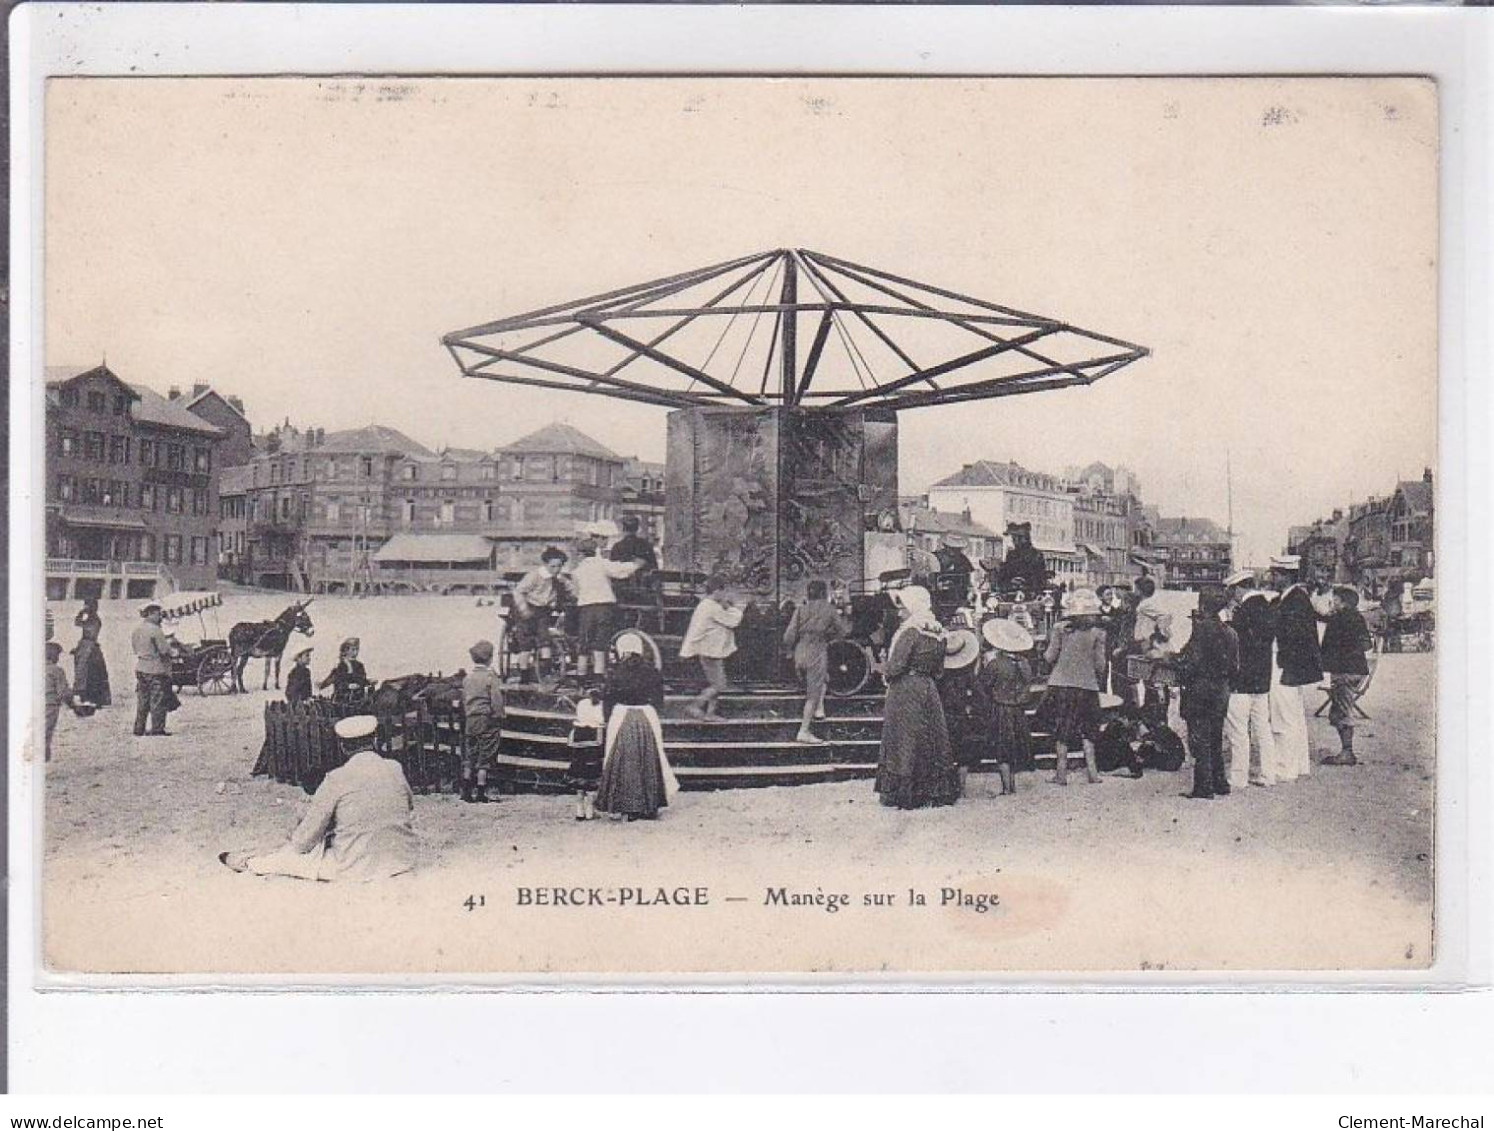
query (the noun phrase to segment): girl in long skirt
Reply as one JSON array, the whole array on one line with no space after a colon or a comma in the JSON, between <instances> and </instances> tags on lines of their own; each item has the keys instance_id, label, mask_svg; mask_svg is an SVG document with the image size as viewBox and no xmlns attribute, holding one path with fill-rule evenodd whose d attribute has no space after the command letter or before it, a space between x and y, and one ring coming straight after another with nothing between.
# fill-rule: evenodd
<instances>
[{"instance_id":1,"label":"girl in long skirt","mask_svg":"<svg viewBox=\"0 0 1494 1131\"><path fill-rule=\"evenodd\" d=\"M81 639L73 650L74 662L74 691L76 700L80 705L97 707L109 705L112 700L107 666L99 642L102 625L98 612L96 598L86 598L74 624L81 629Z\"/></svg>"},{"instance_id":2,"label":"girl in long skirt","mask_svg":"<svg viewBox=\"0 0 1494 1131\"><path fill-rule=\"evenodd\" d=\"M991 619L982 626L982 635L993 650L982 667L979 678L992 703L992 724L991 747L998 762L1003 795L1015 793L1014 772L1030 770L1034 766L1029 725L1026 710L1034 673L1028 654L1034 646L1033 637L1024 629L1010 619Z\"/></svg>"},{"instance_id":3,"label":"girl in long skirt","mask_svg":"<svg viewBox=\"0 0 1494 1131\"><path fill-rule=\"evenodd\" d=\"M678 790L678 783L665 755L659 713L663 705L662 675L644 655L642 641L625 634L616 645L620 660L608 673L603 699L606 729L602 771L594 808L617 819L654 819Z\"/></svg>"},{"instance_id":4,"label":"girl in long skirt","mask_svg":"<svg viewBox=\"0 0 1494 1131\"><path fill-rule=\"evenodd\" d=\"M943 708L934 679L943 669L945 650L941 627L932 614L930 594L921 586L910 586L893 592L902 622L890 645L883 673L887 684L880 754L875 789L884 805L906 809L953 804L959 797L960 782L953 757Z\"/></svg>"}]
</instances>

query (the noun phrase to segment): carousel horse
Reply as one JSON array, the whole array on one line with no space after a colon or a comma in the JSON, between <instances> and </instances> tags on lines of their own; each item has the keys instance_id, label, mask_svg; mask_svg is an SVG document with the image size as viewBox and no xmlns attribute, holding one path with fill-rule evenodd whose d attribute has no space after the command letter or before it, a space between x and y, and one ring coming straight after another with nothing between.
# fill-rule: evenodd
<instances>
[{"instance_id":1,"label":"carousel horse","mask_svg":"<svg viewBox=\"0 0 1494 1131\"><path fill-rule=\"evenodd\" d=\"M314 631L310 617L305 611L312 599L289 606L272 621L236 623L230 631L228 640L233 662L234 689L244 693L243 673L250 659L261 658L265 660L262 690L268 689L272 661L274 668L274 687L280 688L281 659L293 631L311 637Z\"/></svg>"}]
</instances>

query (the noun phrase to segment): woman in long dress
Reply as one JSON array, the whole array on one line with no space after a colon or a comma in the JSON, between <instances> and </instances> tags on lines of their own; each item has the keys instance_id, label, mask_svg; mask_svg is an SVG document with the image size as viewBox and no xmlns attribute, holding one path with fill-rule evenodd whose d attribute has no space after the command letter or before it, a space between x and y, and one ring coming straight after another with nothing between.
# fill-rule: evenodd
<instances>
[{"instance_id":1,"label":"woman in long dress","mask_svg":"<svg viewBox=\"0 0 1494 1131\"><path fill-rule=\"evenodd\" d=\"M111 704L112 698L107 667L99 642L102 625L98 612L96 599L86 598L74 622L81 631L81 639L73 650L74 662L74 692L76 701L81 705L98 707Z\"/></svg>"},{"instance_id":2,"label":"woman in long dress","mask_svg":"<svg viewBox=\"0 0 1494 1131\"><path fill-rule=\"evenodd\" d=\"M665 755L659 714L663 706L663 685L661 672L643 655L643 643L635 636L623 635L615 645L620 661L608 672L603 697L606 731L602 770L594 807L616 819L654 819L678 790L678 783Z\"/></svg>"},{"instance_id":3,"label":"woman in long dress","mask_svg":"<svg viewBox=\"0 0 1494 1131\"><path fill-rule=\"evenodd\" d=\"M942 629L932 613L929 592L913 585L893 592L901 622L889 649L883 673L887 684L880 755L874 788L884 805L906 809L954 804L960 793L959 775L952 754L948 730L935 678L943 670L945 653Z\"/></svg>"}]
</instances>

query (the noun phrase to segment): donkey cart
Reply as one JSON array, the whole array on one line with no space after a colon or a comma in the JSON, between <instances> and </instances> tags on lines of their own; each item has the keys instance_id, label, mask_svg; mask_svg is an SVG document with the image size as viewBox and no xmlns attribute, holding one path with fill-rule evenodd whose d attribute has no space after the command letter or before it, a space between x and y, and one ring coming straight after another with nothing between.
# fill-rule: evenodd
<instances>
[{"instance_id":1,"label":"donkey cart","mask_svg":"<svg viewBox=\"0 0 1494 1131\"><path fill-rule=\"evenodd\" d=\"M227 693L233 689L233 660L227 639L209 636L201 614L206 609L216 609L221 606L221 596L215 592L182 592L161 601L163 621L172 627L167 630L172 644L172 666L171 679L174 691L189 686L195 686L201 695ZM173 631L177 623L194 615L198 618L199 640L186 643L177 639Z\"/></svg>"}]
</instances>

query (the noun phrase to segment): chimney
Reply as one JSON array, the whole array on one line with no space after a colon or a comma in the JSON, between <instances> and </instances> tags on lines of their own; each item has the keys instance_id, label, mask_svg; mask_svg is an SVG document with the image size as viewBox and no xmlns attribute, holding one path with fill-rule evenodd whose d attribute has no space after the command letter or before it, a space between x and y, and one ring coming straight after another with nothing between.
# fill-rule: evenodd
<instances>
[{"instance_id":1,"label":"chimney","mask_svg":"<svg viewBox=\"0 0 1494 1131\"><path fill-rule=\"evenodd\" d=\"M181 391L179 386L173 385L169 387L168 394L168 400L173 401L180 399L181 395Z\"/></svg>"},{"instance_id":2,"label":"chimney","mask_svg":"<svg viewBox=\"0 0 1494 1131\"><path fill-rule=\"evenodd\" d=\"M1431 467L1425 467L1422 478L1423 482L1429 484L1433 483L1433 473Z\"/></svg>"},{"instance_id":3,"label":"chimney","mask_svg":"<svg viewBox=\"0 0 1494 1131\"><path fill-rule=\"evenodd\" d=\"M247 416L242 400L237 396L228 396L227 401L240 415Z\"/></svg>"},{"instance_id":4,"label":"chimney","mask_svg":"<svg viewBox=\"0 0 1494 1131\"><path fill-rule=\"evenodd\" d=\"M193 383L192 396L194 399L204 394L209 390L209 386L204 383Z\"/></svg>"}]
</instances>

